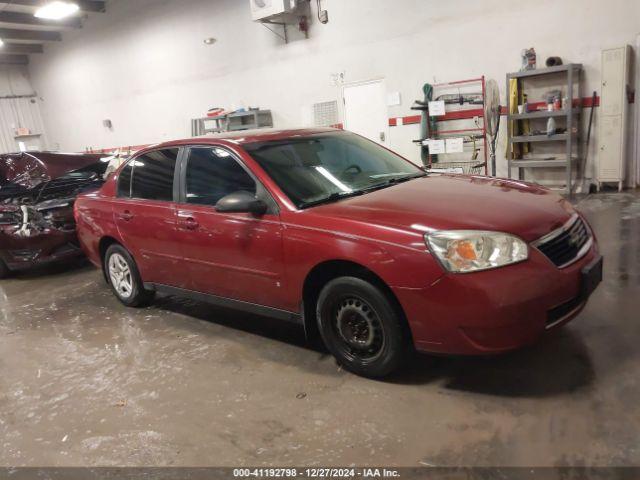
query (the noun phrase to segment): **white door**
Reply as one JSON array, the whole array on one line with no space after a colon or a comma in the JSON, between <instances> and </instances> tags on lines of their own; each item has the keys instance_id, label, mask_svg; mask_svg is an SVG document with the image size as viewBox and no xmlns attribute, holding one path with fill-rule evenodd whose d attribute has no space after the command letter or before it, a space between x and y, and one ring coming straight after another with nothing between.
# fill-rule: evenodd
<instances>
[{"instance_id":1,"label":"white door","mask_svg":"<svg viewBox=\"0 0 640 480\"><path fill-rule=\"evenodd\" d=\"M360 83L344 85L343 89L344 109L344 119L345 129L356 133L381 144L388 144L389 131L386 89L384 79Z\"/></svg>"}]
</instances>

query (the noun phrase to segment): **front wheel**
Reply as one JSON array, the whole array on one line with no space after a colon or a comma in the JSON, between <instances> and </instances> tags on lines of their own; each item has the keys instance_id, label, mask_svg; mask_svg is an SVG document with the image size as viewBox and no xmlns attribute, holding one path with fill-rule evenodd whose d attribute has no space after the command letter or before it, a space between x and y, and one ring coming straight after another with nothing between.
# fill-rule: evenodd
<instances>
[{"instance_id":1,"label":"front wheel","mask_svg":"<svg viewBox=\"0 0 640 480\"><path fill-rule=\"evenodd\" d=\"M131 307L142 307L147 305L153 300L154 292L145 290L135 262L127 250L120 245L114 244L109 247L105 255L104 266L111 289L118 299L125 305Z\"/></svg>"},{"instance_id":2,"label":"front wheel","mask_svg":"<svg viewBox=\"0 0 640 480\"><path fill-rule=\"evenodd\" d=\"M408 350L408 339L403 326L403 320L398 310L386 294L376 286L362 279L353 277L340 277L329 282L321 291L317 306L317 317L319 329L326 346L344 368L359 375L374 378L386 376L398 368L402 363Z\"/></svg>"}]
</instances>

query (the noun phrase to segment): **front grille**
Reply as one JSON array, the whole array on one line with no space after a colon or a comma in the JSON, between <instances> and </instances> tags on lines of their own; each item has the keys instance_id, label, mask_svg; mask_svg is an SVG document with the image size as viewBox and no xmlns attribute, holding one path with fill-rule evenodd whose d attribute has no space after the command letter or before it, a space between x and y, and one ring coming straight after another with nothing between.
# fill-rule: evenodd
<instances>
[{"instance_id":1,"label":"front grille","mask_svg":"<svg viewBox=\"0 0 640 480\"><path fill-rule=\"evenodd\" d=\"M566 225L551 233L534 243L533 245L552 261L557 267L561 268L566 266L579 258L582 254L587 253L583 250L592 237L588 228L580 216L575 215Z\"/></svg>"}]
</instances>

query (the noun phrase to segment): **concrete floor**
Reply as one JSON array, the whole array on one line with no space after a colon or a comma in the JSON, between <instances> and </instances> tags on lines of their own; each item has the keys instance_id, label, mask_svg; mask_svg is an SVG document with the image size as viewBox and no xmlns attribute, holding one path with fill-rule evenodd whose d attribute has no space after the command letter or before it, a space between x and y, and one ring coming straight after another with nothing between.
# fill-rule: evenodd
<instances>
[{"instance_id":1,"label":"concrete floor","mask_svg":"<svg viewBox=\"0 0 640 480\"><path fill-rule=\"evenodd\" d=\"M161 298L154 306L143 310L126 309L115 300L97 271L85 264L26 274L0 282L0 466L117 466L344 465L482 465L493 466L640 465L640 194L596 194L579 202L597 232L606 262L606 278L583 313L570 325L526 350L495 358L418 358L408 369L388 381L370 381L339 370L332 358L307 346L300 330L266 319L252 317L170 297Z\"/></svg>"}]
</instances>

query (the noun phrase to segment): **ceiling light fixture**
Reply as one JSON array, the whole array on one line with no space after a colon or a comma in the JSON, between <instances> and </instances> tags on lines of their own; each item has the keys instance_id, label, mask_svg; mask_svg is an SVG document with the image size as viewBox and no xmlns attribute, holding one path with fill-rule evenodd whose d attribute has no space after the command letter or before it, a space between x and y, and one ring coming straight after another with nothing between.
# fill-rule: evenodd
<instances>
[{"instance_id":1,"label":"ceiling light fixture","mask_svg":"<svg viewBox=\"0 0 640 480\"><path fill-rule=\"evenodd\" d=\"M45 4L36 10L34 16L41 19L56 20L60 20L76 13L79 11L79 7L76 3L61 1L53 1Z\"/></svg>"},{"instance_id":2,"label":"ceiling light fixture","mask_svg":"<svg viewBox=\"0 0 640 480\"><path fill-rule=\"evenodd\" d=\"M0 47L3 47L4 46L4 42L0 37Z\"/></svg>"}]
</instances>

